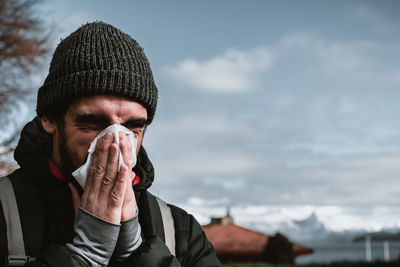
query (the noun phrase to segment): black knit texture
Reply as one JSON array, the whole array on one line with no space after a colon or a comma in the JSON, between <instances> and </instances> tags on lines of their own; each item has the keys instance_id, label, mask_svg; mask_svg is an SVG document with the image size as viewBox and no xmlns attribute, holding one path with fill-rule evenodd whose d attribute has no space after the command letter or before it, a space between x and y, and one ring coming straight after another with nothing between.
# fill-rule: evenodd
<instances>
[{"instance_id":1,"label":"black knit texture","mask_svg":"<svg viewBox=\"0 0 400 267\"><path fill-rule=\"evenodd\" d=\"M139 44L133 38L114 27L102 22L94 22L84 25L60 42L54 53L50 66L49 73L43 85L39 88L36 111L40 116L63 103L70 103L77 98L94 95L112 95L124 97L135 101L141 104L148 110L148 123L152 122L157 104L158 92L148 60Z\"/></svg>"}]
</instances>

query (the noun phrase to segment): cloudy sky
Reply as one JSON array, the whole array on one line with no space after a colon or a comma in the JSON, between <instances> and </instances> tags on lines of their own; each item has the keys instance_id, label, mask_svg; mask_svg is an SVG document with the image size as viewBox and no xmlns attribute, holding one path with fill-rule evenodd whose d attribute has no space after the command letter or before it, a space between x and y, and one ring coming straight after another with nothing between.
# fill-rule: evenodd
<instances>
[{"instance_id":1,"label":"cloudy sky","mask_svg":"<svg viewBox=\"0 0 400 267\"><path fill-rule=\"evenodd\" d=\"M148 130L144 143L156 168L156 181L151 191L171 202L185 206L205 223L210 215L224 215L226 205L230 206L234 215L244 223L253 218L271 219L273 213L280 218L303 219L314 212L334 229L363 228L378 230L382 227L400 227L399 209L400 167L400 48L400 1L227 1L111 1L48 0L42 4L40 10L54 29L54 44L87 21L100 20L114 25L133 36L144 48L151 63L159 91L159 104L155 120ZM39 87L47 73L46 69L33 78Z\"/></svg>"}]
</instances>

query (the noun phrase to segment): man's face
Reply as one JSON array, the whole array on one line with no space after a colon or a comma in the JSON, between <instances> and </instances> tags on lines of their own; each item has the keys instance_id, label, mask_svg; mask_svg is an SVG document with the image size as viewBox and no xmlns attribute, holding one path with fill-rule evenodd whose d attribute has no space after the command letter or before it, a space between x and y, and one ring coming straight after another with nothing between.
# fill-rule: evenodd
<instances>
[{"instance_id":1,"label":"man's face","mask_svg":"<svg viewBox=\"0 0 400 267\"><path fill-rule=\"evenodd\" d=\"M138 153L142 142L147 120L147 110L139 103L121 97L109 96L93 96L78 99L70 105L64 118L64 127L58 127L54 128L53 136L54 158L55 162L65 171L70 173L85 163L88 154L88 150L93 139L104 129L110 125L115 124L120 124L131 130L137 140L137 147L136 154ZM45 130L48 131L45 126Z\"/></svg>"}]
</instances>

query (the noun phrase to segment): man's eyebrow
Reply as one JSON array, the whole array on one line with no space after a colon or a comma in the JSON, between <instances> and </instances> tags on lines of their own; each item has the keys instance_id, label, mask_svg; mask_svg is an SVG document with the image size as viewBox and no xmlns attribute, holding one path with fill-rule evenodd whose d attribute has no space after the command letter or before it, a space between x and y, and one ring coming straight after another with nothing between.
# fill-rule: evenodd
<instances>
[{"instance_id":1,"label":"man's eyebrow","mask_svg":"<svg viewBox=\"0 0 400 267\"><path fill-rule=\"evenodd\" d=\"M106 126L111 125L111 119L107 116L103 114L95 114L91 113L87 114L81 114L77 113L75 116L75 122L78 123L82 124L89 123L94 123ZM128 128L140 128L144 127L147 123L147 120L144 118L132 118L121 124Z\"/></svg>"},{"instance_id":2,"label":"man's eyebrow","mask_svg":"<svg viewBox=\"0 0 400 267\"><path fill-rule=\"evenodd\" d=\"M147 120L143 118L132 118L134 119L130 119L123 123L121 124L124 126L128 128L142 128L147 125Z\"/></svg>"},{"instance_id":3,"label":"man's eyebrow","mask_svg":"<svg viewBox=\"0 0 400 267\"><path fill-rule=\"evenodd\" d=\"M93 113L85 114L81 114L77 113L75 116L75 122L78 123L95 123L103 125L109 125L111 122L110 118L105 115L101 114L91 114Z\"/></svg>"}]
</instances>

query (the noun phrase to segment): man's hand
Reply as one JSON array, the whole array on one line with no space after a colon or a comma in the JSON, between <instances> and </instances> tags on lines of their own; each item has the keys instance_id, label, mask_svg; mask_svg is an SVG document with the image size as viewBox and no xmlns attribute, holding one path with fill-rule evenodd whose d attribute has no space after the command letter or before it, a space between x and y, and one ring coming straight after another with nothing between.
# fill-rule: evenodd
<instances>
[{"instance_id":1,"label":"man's hand","mask_svg":"<svg viewBox=\"0 0 400 267\"><path fill-rule=\"evenodd\" d=\"M120 141L120 147L124 162L128 168L130 177L130 182L126 189L125 196L122 208L121 221L125 221L133 218L136 214L137 210L137 206L135 196L132 185L132 182L136 174L132 170L133 166L132 165L132 147L127 136L123 133L119 133ZM133 152L136 153L136 151Z\"/></svg>"},{"instance_id":2,"label":"man's hand","mask_svg":"<svg viewBox=\"0 0 400 267\"><path fill-rule=\"evenodd\" d=\"M120 224L121 218L121 211L127 186L130 180L130 174L125 166L121 166L120 172L118 174L118 164L119 148L113 141L113 135L110 133L106 133L102 138L98 140L92 163L89 168L87 180L81 202L81 207L87 211L105 220L115 224Z\"/></svg>"},{"instance_id":3,"label":"man's hand","mask_svg":"<svg viewBox=\"0 0 400 267\"><path fill-rule=\"evenodd\" d=\"M135 175L132 171L132 158L131 153L132 147L126 135L121 133L119 137L121 150L125 165L122 165L119 174L118 171L119 147L113 142L113 135L108 133L98 140L92 163L89 169L87 180L83 196L80 198L79 194L72 184L69 184L72 194L75 212L79 206L87 211L107 221L118 224L122 221L128 220L134 217L137 211L137 207L135 197L132 186L132 181Z\"/></svg>"},{"instance_id":4,"label":"man's hand","mask_svg":"<svg viewBox=\"0 0 400 267\"><path fill-rule=\"evenodd\" d=\"M74 207L76 214L76 218L74 226L75 236L71 244L66 245L70 250L86 259L97 263L102 262L107 265L113 253L116 261L122 261L130 257L135 250L139 247L142 241L141 236L141 228L136 215L137 211L137 207L135 197L132 186L132 181L135 174L132 171L132 149L131 144L125 134L120 134L119 139L121 152L125 164L121 166L119 174L118 171L118 164L120 152L118 147L113 141L113 134L107 133L104 137L98 140L92 162L90 167L84 192L81 198L76 188L70 182L69 186L71 190ZM104 229L99 233L93 232L93 229ZM102 246L105 250L98 250ZM79 205L83 208L78 210ZM99 220L93 216L103 219Z\"/></svg>"}]
</instances>

